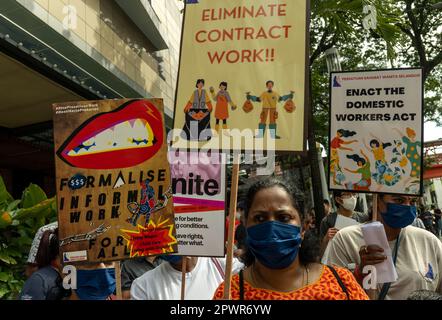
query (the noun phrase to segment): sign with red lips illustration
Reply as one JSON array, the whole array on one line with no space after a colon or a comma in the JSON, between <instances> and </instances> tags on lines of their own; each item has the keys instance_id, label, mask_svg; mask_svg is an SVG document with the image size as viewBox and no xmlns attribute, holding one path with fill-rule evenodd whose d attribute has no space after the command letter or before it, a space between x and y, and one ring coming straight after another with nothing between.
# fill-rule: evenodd
<instances>
[{"instance_id":1,"label":"sign with red lips illustration","mask_svg":"<svg viewBox=\"0 0 442 320\"><path fill-rule=\"evenodd\" d=\"M167 158L167 148L163 115L163 104L161 99L114 100L88 101L57 104L53 105L54 119L54 132L57 192L58 203L60 247L64 263L70 263L114 261L135 257L177 252L177 244L172 201L170 170ZM70 256L76 256L75 261L70 261Z\"/></svg>"},{"instance_id":2,"label":"sign with red lips illustration","mask_svg":"<svg viewBox=\"0 0 442 320\"><path fill-rule=\"evenodd\" d=\"M153 105L142 100L136 100L125 103L116 110L106 113L98 114L89 119L76 130L57 151L57 155L68 164L74 167L90 169L111 169L132 167L146 161L155 155L163 144L164 137L161 114Z\"/></svg>"}]
</instances>

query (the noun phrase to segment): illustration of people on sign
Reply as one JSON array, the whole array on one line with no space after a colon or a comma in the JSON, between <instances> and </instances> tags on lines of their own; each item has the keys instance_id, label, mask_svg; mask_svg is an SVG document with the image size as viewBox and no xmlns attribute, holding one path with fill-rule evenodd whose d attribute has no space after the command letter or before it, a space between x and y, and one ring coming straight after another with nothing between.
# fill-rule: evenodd
<instances>
[{"instance_id":1,"label":"illustration of people on sign","mask_svg":"<svg viewBox=\"0 0 442 320\"><path fill-rule=\"evenodd\" d=\"M288 113L292 113L295 109L293 101L294 97L294 91L291 91L289 95L280 96L277 92L273 90L274 86L274 81L270 80L266 84L267 90L258 97L253 95L249 92L247 94L247 100L245 104L243 110L247 113L253 110L253 106L251 102L258 102L262 103L262 111L260 116L259 129L259 134L254 138L263 138L267 124L267 119L269 119L269 128L272 139L281 139L281 137L276 134L277 128L276 120L278 119L277 104L280 102L286 102L285 109Z\"/></svg>"},{"instance_id":2,"label":"illustration of people on sign","mask_svg":"<svg viewBox=\"0 0 442 320\"><path fill-rule=\"evenodd\" d=\"M144 215L146 216L145 225L148 225L151 215L155 212L163 208L167 205L168 199L172 196L170 188L162 197L162 201L157 201L155 197L155 192L148 179L141 183L141 196L140 203L133 202L128 204L128 209L132 215L127 221L133 225L133 226L137 226L140 216Z\"/></svg>"},{"instance_id":3,"label":"illustration of people on sign","mask_svg":"<svg viewBox=\"0 0 442 320\"><path fill-rule=\"evenodd\" d=\"M204 89L205 83L205 79L198 79L196 83L196 90L192 94L187 104L184 109L185 115L185 122L183 130L183 138L194 141L207 141L211 139L212 135L210 124L210 117L213 107L208 92Z\"/></svg>"},{"instance_id":4,"label":"illustration of people on sign","mask_svg":"<svg viewBox=\"0 0 442 320\"><path fill-rule=\"evenodd\" d=\"M390 143L384 143L380 142L380 139L371 134L374 139L370 141L369 147L365 141L364 141L366 149L371 151L375 159L375 173L373 173L373 178L377 183L378 185L393 186L399 182L401 178L400 170L399 168L391 169L386 159L385 150L393 145Z\"/></svg>"},{"instance_id":5,"label":"illustration of people on sign","mask_svg":"<svg viewBox=\"0 0 442 320\"><path fill-rule=\"evenodd\" d=\"M228 86L227 82L221 82L219 86L219 91L216 95L214 87L210 87L210 91L213 99L216 103L215 113L216 123L215 129L218 135L220 132L220 122L223 121L223 129L227 135L229 135L227 131L228 127L227 126L227 120L229 117L229 110L228 106L230 105L233 111L237 109L236 104L232 100L228 91L227 90Z\"/></svg>"},{"instance_id":6,"label":"illustration of people on sign","mask_svg":"<svg viewBox=\"0 0 442 320\"><path fill-rule=\"evenodd\" d=\"M347 141L342 138L349 138L354 136L357 134L355 131L351 131L343 129L338 129L336 136L332 140L330 144L331 151L330 164L330 171L333 176L333 181L335 185L342 185L342 183L345 179L345 176L342 170L340 165L339 150L353 151L353 149L345 146L345 145L349 145L358 142L358 140L351 140Z\"/></svg>"},{"instance_id":7,"label":"illustration of people on sign","mask_svg":"<svg viewBox=\"0 0 442 320\"><path fill-rule=\"evenodd\" d=\"M356 154L351 155L347 155L347 158L352 160L356 162L358 169L356 170L352 170L347 168L343 168L347 171L354 174L361 174L361 179L356 183L351 182L346 184L346 187L351 190L366 191L370 191L371 181L371 165L368 157L363 150L360 150L362 157Z\"/></svg>"},{"instance_id":8,"label":"illustration of people on sign","mask_svg":"<svg viewBox=\"0 0 442 320\"><path fill-rule=\"evenodd\" d=\"M406 145L406 149L405 156L408 161L411 165L410 178L420 179L421 173L421 156L418 151L421 149L422 145L421 141L416 141L416 132L412 128L406 127L406 133L397 128L394 129L402 138L403 143Z\"/></svg>"}]
</instances>

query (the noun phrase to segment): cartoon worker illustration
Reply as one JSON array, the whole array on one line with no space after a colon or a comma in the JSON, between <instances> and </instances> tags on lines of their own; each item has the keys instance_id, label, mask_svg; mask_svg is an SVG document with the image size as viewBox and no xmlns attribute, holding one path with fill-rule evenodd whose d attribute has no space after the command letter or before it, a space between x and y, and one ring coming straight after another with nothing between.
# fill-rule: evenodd
<instances>
[{"instance_id":1,"label":"cartoon worker illustration","mask_svg":"<svg viewBox=\"0 0 442 320\"><path fill-rule=\"evenodd\" d=\"M353 149L343 146L351 144L359 142L355 140L346 141L341 138L348 138L356 135L357 133L355 131L351 131L343 129L338 129L336 136L332 140L330 146L331 151L330 164L330 172L333 176L333 180L334 184L338 185L342 185L342 183L345 179L345 176L341 169L340 164L339 154L338 150L342 150L353 151Z\"/></svg>"},{"instance_id":2,"label":"cartoon worker illustration","mask_svg":"<svg viewBox=\"0 0 442 320\"><path fill-rule=\"evenodd\" d=\"M185 122L183 130L183 138L189 140L206 141L211 139L212 135L210 125L210 115L213 109L209 94L204 88L205 83L205 79L198 79L196 83L196 90L192 94L184 110L185 114Z\"/></svg>"},{"instance_id":3,"label":"cartoon worker illustration","mask_svg":"<svg viewBox=\"0 0 442 320\"><path fill-rule=\"evenodd\" d=\"M138 220L142 214L146 216L146 226L149 222L150 217L155 207L156 201L155 196L155 192L153 188L149 183L149 180L145 180L145 181L141 183L141 199L139 204L137 203L128 204L128 207L132 214L132 217L126 220L134 226L137 226Z\"/></svg>"},{"instance_id":4,"label":"cartoon worker illustration","mask_svg":"<svg viewBox=\"0 0 442 320\"><path fill-rule=\"evenodd\" d=\"M361 174L361 179L356 183L351 182L346 184L347 188L351 190L364 191L370 191L371 181L371 165L368 157L363 150L360 150L362 157L356 154L351 155L347 155L347 158L352 160L356 162L358 167L357 171L346 168L343 169L354 174Z\"/></svg>"},{"instance_id":5,"label":"cartoon worker illustration","mask_svg":"<svg viewBox=\"0 0 442 320\"><path fill-rule=\"evenodd\" d=\"M260 117L259 132L256 138L263 138L265 131L267 123L267 119L269 118L269 128L272 139L282 139L276 134L277 126L276 121L278 117L277 107L277 103L286 101L293 100L294 96L294 91L291 91L290 94L284 96L280 96L277 92L273 90L274 86L274 81L270 80L266 82L267 91L264 92L258 97L250 94L250 92L247 93L247 101L260 102L262 103L262 111Z\"/></svg>"},{"instance_id":6,"label":"cartoon worker illustration","mask_svg":"<svg viewBox=\"0 0 442 320\"><path fill-rule=\"evenodd\" d=\"M403 143L406 145L406 151L405 155L411 165L411 169L410 176L412 178L420 179L421 173L421 155L419 154L419 150L422 146L421 141L416 141L416 132L412 128L406 127L406 134L397 128L394 129L402 138Z\"/></svg>"},{"instance_id":7,"label":"cartoon worker illustration","mask_svg":"<svg viewBox=\"0 0 442 320\"><path fill-rule=\"evenodd\" d=\"M220 121L224 122L223 123L223 130L228 130L227 123L227 119L229 118L229 114L228 105L230 104L233 111L237 109L236 104L232 100L228 91L227 90L228 86L227 82L221 82L219 86L219 91L216 95L214 87L210 87L210 90L213 100L216 101L215 113L216 123L215 129L218 134L220 133Z\"/></svg>"},{"instance_id":8,"label":"cartoon worker illustration","mask_svg":"<svg viewBox=\"0 0 442 320\"><path fill-rule=\"evenodd\" d=\"M393 145L390 143L384 143L380 142L380 139L371 134L374 139L370 141L369 147L364 140L365 147L372 152L375 159L375 169L376 171L373 175L374 180L376 181L378 185L393 186L398 183L401 177L400 170L399 168L394 170L390 168L386 160L385 149L390 147Z\"/></svg>"},{"instance_id":9,"label":"cartoon worker illustration","mask_svg":"<svg viewBox=\"0 0 442 320\"><path fill-rule=\"evenodd\" d=\"M138 222L141 215L146 215L145 223L146 227L149 223L150 219L152 215L159 210L163 209L167 204L169 199L172 198L172 189L170 186L164 194L160 195L158 199L156 199L155 192L154 188L150 185L150 181L147 179L141 183L141 198L139 203L136 202L128 203L127 207L132 215L129 219L125 220L130 223L134 226L137 226Z\"/></svg>"}]
</instances>

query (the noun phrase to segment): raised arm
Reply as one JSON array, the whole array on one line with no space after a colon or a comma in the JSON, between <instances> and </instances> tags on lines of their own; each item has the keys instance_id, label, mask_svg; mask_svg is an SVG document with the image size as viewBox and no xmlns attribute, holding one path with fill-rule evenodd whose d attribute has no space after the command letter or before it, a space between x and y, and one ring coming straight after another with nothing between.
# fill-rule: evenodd
<instances>
[{"instance_id":1,"label":"raised arm","mask_svg":"<svg viewBox=\"0 0 442 320\"><path fill-rule=\"evenodd\" d=\"M345 141L341 143L345 145L346 145L358 142L358 140L349 140L351 141Z\"/></svg>"},{"instance_id":2,"label":"raised arm","mask_svg":"<svg viewBox=\"0 0 442 320\"><path fill-rule=\"evenodd\" d=\"M371 149L368 145L365 139L363 140L364 144L364 145L367 150L371 150Z\"/></svg>"},{"instance_id":3,"label":"raised arm","mask_svg":"<svg viewBox=\"0 0 442 320\"><path fill-rule=\"evenodd\" d=\"M405 133L400 130L401 129L396 128L393 128L393 130L397 132L401 137L406 136L406 134L403 134Z\"/></svg>"},{"instance_id":4,"label":"raised arm","mask_svg":"<svg viewBox=\"0 0 442 320\"><path fill-rule=\"evenodd\" d=\"M369 162L369 158L368 157L364 152L362 149L360 151L366 161Z\"/></svg>"}]
</instances>

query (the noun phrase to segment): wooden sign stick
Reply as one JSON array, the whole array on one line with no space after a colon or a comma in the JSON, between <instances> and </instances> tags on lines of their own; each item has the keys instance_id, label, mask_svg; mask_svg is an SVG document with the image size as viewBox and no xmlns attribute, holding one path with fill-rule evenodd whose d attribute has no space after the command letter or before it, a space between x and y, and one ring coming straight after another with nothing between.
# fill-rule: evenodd
<instances>
[{"instance_id":1,"label":"wooden sign stick","mask_svg":"<svg viewBox=\"0 0 442 320\"><path fill-rule=\"evenodd\" d=\"M120 261L117 261L115 267L116 285L116 294L117 300L123 300L122 293L121 273L121 266Z\"/></svg>"},{"instance_id":2,"label":"wooden sign stick","mask_svg":"<svg viewBox=\"0 0 442 320\"><path fill-rule=\"evenodd\" d=\"M185 295L186 281L186 277L187 261L187 257L183 257L182 262L182 277L181 294L181 300L185 300Z\"/></svg>"},{"instance_id":3,"label":"wooden sign stick","mask_svg":"<svg viewBox=\"0 0 442 320\"><path fill-rule=\"evenodd\" d=\"M373 222L377 221L378 209L378 196L377 194L373 194L372 209L372 220Z\"/></svg>"},{"instance_id":4,"label":"wooden sign stick","mask_svg":"<svg viewBox=\"0 0 442 320\"><path fill-rule=\"evenodd\" d=\"M226 267L225 271L224 294L223 296L224 300L230 300L231 298L230 289L231 285L233 258L234 232L235 234L235 215L237 203L237 199L239 176L240 158L240 154L235 153L234 155L232 173L230 200L229 216L228 220L229 222L227 248Z\"/></svg>"},{"instance_id":5,"label":"wooden sign stick","mask_svg":"<svg viewBox=\"0 0 442 320\"><path fill-rule=\"evenodd\" d=\"M378 209L378 196L377 194L373 194L372 209L372 222L373 222L377 221ZM377 291L375 290L369 289L371 290L367 290L367 294L371 300L377 300Z\"/></svg>"}]
</instances>

